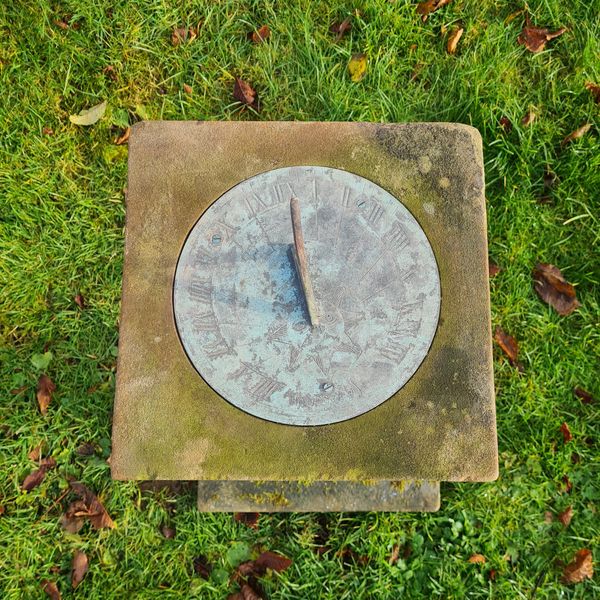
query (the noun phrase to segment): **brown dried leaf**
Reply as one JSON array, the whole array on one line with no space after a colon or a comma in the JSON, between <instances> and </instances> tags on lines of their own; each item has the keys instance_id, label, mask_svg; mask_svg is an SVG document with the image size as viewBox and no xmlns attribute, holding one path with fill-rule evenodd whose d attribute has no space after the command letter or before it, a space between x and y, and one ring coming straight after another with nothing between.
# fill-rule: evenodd
<instances>
[{"instance_id":1,"label":"brown dried leaf","mask_svg":"<svg viewBox=\"0 0 600 600\"><path fill-rule=\"evenodd\" d=\"M53 600L61 600L61 595L56 583L48 580L42 580L41 585L44 592Z\"/></svg>"},{"instance_id":2,"label":"brown dried leaf","mask_svg":"<svg viewBox=\"0 0 600 600\"><path fill-rule=\"evenodd\" d=\"M553 522L554 518L554 516L552 512L550 511L545 511L544 516L544 521L546 524L550 524Z\"/></svg>"},{"instance_id":3,"label":"brown dried leaf","mask_svg":"<svg viewBox=\"0 0 600 600\"><path fill-rule=\"evenodd\" d=\"M47 467L42 466L41 467L31 472L24 480L21 486L21 490L25 491L29 491L35 488L40 485L45 477L47 471Z\"/></svg>"},{"instance_id":4,"label":"brown dried leaf","mask_svg":"<svg viewBox=\"0 0 600 600\"><path fill-rule=\"evenodd\" d=\"M521 370L522 368L518 361L518 353L519 351L518 344L515 338L503 331L500 327L496 327L494 338L502 350L508 358L511 365L515 366Z\"/></svg>"},{"instance_id":5,"label":"brown dried leaf","mask_svg":"<svg viewBox=\"0 0 600 600\"><path fill-rule=\"evenodd\" d=\"M512 123L508 117L504 116L502 116L499 121L499 123L503 131L507 133L511 131L513 127Z\"/></svg>"},{"instance_id":6,"label":"brown dried leaf","mask_svg":"<svg viewBox=\"0 0 600 600\"><path fill-rule=\"evenodd\" d=\"M270 29L268 25L262 25L259 29L252 32L250 36L251 40L254 44L259 44L263 42L270 37Z\"/></svg>"},{"instance_id":7,"label":"brown dried leaf","mask_svg":"<svg viewBox=\"0 0 600 600\"><path fill-rule=\"evenodd\" d=\"M176 529L174 527L170 527L165 525L161 527L161 532L163 536L167 539L172 539L174 538L176 533Z\"/></svg>"},{"instance_id":8,"label":"brown dried leaf","mask_svg":"<svg viewBox=\"0 0 600 600\"><path fill-rule=\"evenodd\" d=\"M574 395L580 399L583 404L591 404L594 400L593 395L578 386L573 389Z\"/></svg>"},{"instance_id":9,"label":"brown dried leaf","mask_svg":"<svg viewBox=\"0 0 600 600\"><path fill-rule=\"evenodd\" d=\"M591 122L580 127L565 137L561 143L562 147L563 146L573 141L582 137L591 129L592 125Z\"/></svg>"},{"instance_id":10,"label":"brown dried leaf","mask_svg":"<svg viewBox=\"0 0 600 600\"><path fill-rule=\"evenodd\" d=\"M562 523L565 528L568 527L572 519L573 514L573 510L571 506L569 506L562 512L557 515L558 520Z\"/></svg>"},{"instance_id":11,"label":"brown dried leaf","mask_svg":"<svg viewBox=\"0 0 600 600\"><path fill-rule=\"evenodd\" d=\"M536 118L536 114L530 109L525 115L522 119L522 125L526 127L530 125L534 122Z\"/></svg>"},{"instance_id":12,"label":"brown dried leaf","mask_svg":"<svg viewBox=\"0 0 600 600\"><path fill-rule=\"evenodd\" d=\"M233 95L234 99L258 111L258 97L257 93L250 84L240 78L236 77L234 86Z\"/></svg>"},{"instance_id":13,"label":"brown dried leaf","mask_svg":"<svg viewBox=\"0 0 600 600\"><path fill-rule=\"evenodd\" d=\"M544 49L547 42L561 35L567 31L567 29L563 27L554 32L550 32L547 28L541 28L530 25L528 18L523 27L522 31L517 40L520 45L524 45L528 50L534 53L540 52Z\"/></svg>"},{"instance_id":14,"label":"brown dried leaf","mask_svg":"<svg viewBox=\"0 0 600 600\"><path fill-rule=\"evenodd\" d=\"M106 511L104 507L93 492L79 482L71 482L69 487L82 499L86 509L74 515L77 516L87 518L95 529L108 528L114 528L115 524Z\"/></svg>"},{"instance_id":15,"label":"brown dried leaf","mask_svg":"<svg viewBox=\"0 0 600 600\"><path fill-rule=\"evenodd\" d=\"M235 520L244 524L253 529L257 529L258 525L259 516L260 516L258 512L239 512L234 514L234 518Z\"/></svg>"},{"instance_id":16,"label":"brown dried leaf","mask_svg":"<svg viewBox=\"0 0 600 600\"><path fill-rule=\"evenodd\" d=\"M422 15L422 20L424 23L427 19L429 14L436 11L446 5L450 3L451 0L425 0L425 1L418 3L416 9L417 14Z\"/></svg>"},{"instance_id":17,"label":"brown dried leaf","mask_svg":"<svg viewBox=\"0 0 600 600\"><path fill-rule=\"evenodd\" d=\"M46 416L48 407L52 398L52 393L56 390L56 386L48 376L43 373L38 380L37 391L37 399L41 414Z\"/></svg>"},{"instance_id":18,"label":"brown dried leaf","mask_svg":"<svg viewBox=\"0 0 600 600\"><path fill-rule=\"evenodd\" d=\"M187 94L192 94L193 92L193 88L188 84L184 83L182 87L184 92Z\"/></svg>"},{"instance_id":19,"label":"brown dried leaf","mask_svg":"<svg viewBox=\"0 0 600 600\"><path fill-rule=\"evenodd\" d=\"M562 317L570 314L581 305L576 298L576 292L574 286L567 282L558 268L551 264L543 263L538 263L533 271L534 285L534 289L540 298L554 308Z\"/></svg>"},{"instance_id":20,"label":"brown dried leaf","mask_svg":"<svg viewBox=\"0 0 600 600\"><path fill-rule=\"evenodd\" d=\"M330 25L329 32L336 35L335 42L337 42L352 28L351 21L351 17L346 17L343 21L339 22L334 22Z\"/></svg>"},{"instance_id":21,"label":"brown dried leaf","mask_svg":"<svg viewBox=\"0 0 600 600\"><path fill-rule=\"evenodd\" d=\"M565 492L569 494L572 490L572 483L569 478L567 474L562 477L562 481L565 487Z\"/></svg>"},{"instance_id":22,"label":"brown dried leaf","mask_svg":"<svg viewBox=\"0 0 600 600\"><path fill-rule=\"evenodd\" d=\"M262 596L257 593L248 583L244 583L241 588L241 592L243 600L262 600Z\"/></svg>"},{"instance_id":23,"label":"brown dried leaf","mask_svg":"<svg viewBox=\"0 0 600 600\"><path fill-rule=\"evenodd\" d=\"M455 54L457 47L458 43L464 32L464 28L460 27L452 30L452 31L448 39L446 49L449 54Z\"/></svg>"},{"instance_id":24,"label":"brown dried leaf","mask_svg":"<svg viewBox=\"0 0 600 600\"><path fill-rule=\"evenodd\" d=\"M45 126L42 129L42 133L45 135L50 135L48 136L54 135L54 131L49 127Z\"/></svg>"},{"instance_id":25,"label":"brown dried leaf","mask_svg":"<svg viewBox=\"0 0 600 600\"><path fill-rule=\"evenodd\" d=\"M213 568L207 561L206 557L200 555L193 559L193 563L194 571L198 574L204 579L208 580L211 572Z\"/></svg>"},{"instance_id":26,"label":"brown dried leaf","mask_svg":"<svg viewBox=\"0 0 600 600\"><path fill-rule=\"evenodd\" d=\"M117 137L115 141L115 145L121 145L127 143L129 139L131 131L131 127L127 127L121 134L121 135Z\"/></svg>"},{"instance_id":27,"label":"brown dried leaf","mask_svg":"<svg viewBox=\"0 0 600 600\"><path fill-rule=\"evenodd\" d=\"M84 309L85 307L85 300L82 294L79 293L75 295L74 300L74 301L80 309Z\"/></svg>"},{"instance_id":28,"label":"brown dried leaf","mask_svg":"<svg viewBox=\"0 0 600 600\"><path fill-rule=\"evenodd\" d=\"M254 561L257 572L264 572L267 568L277 572L282 572L291 566L292 560L282 555L268 551L263 553Z\"/></svg>"},{"instance_id":29,"label":"brown dried leaf","mask_svg":"<svg viewBox=\"0 0 600 600\"><path fill-rule=\"evenodd\" d=\"M387 562L391 565L393 565L397 563L399 557L400 547L398 544L394 544L392 550L390 557Z\"/></svg>"},{"instance_id":30,"label":"brown dried leaf","mask_svg":"<svg viewBox=\"0 0 600 600\"><path fill-rule=\"evenodd\" d=\"M592 82L586 82L585 85L586 89L588 89L591 93L596 103L600 103L600 85L598 85Z\"/></svg>"},{"instance_id":31,"label":"brown dried leaf","mask_svg":"<svg viewBox=\"0 0 600 600\"><path fill-rule=\"evenodd\" d=\"M498 275L502 270L497 264L490 259L488 259L488 269L489 277L492 278Z\"/></svg>"},{"instance_id":32,"label":"brown dried leaf","mask_svg":"<svg viewBox=\"0 0 600 600\"><path fill-rule=\"evenodd\" d=\"M65 514L61 516L60 521L59 521L64 530L70 533L77 533L84 526L84 519L82 516L78 516L85 512L86 508L85 504L82 500L78 500L70 504Z\"/></svg>"},{"instance_id":33,"label":"brown dried leaf","mask_svg":"<svg viewBox=\"0 0 600 600\"><path fill-rule=\"evenodd\" d=\"M56 19L54 22L56 26L58 26L60 29L65 30L69 29L69 25L65 20L61 19Z\"/></svg>"},{"instance_id":34,"label":"brown dried leaf","mask_svg":"<svg viewBox=\"0 0 600 600\"><path fill-rule=\"evenodd\" d=\"M469 557L468 562L473 564L482 563L480 564L486 563L486 557L481 554L474 554Z\"/></svg>"},{"instance_id":35,"label":"brown dried leaf","mask_svg":"<svg viewBox=\"0 0 600 600\"><path fill-rule=\"evenodd\" d=\"M570 429L567 423L563 422L561 425L560 430L563 436L563 440L565 444L571 441L572 441L573 437L571 433Z\"/></svg>"},{"instance_id":36,"label":"brown dried leaf","mask_svg":"<svg viewBox=\"0 0 600 600\"><path fill-rule=\"evenodd\" d=\"M102 73L109 77L112 81L116 81L118 78L116 71L113 65L107 65L102 71Z\"/></svg>"},{"instance_id":37,"label":"brown dried leaf","mask_svg":"<svg viewBox=\"0 0 600 600\"><path fill-rule=\"evenodd\" d=\"M91 456L95 454L96 448L94 444L87 442L82 443L76 450L76 454L80 456Z\"/></svg>"},{"instance_id":38,"label":"brown dried leaf","mask_svg":"<svg viewBox=\"0 0 600 600\"><path fill-rule=\"evenodd\" d=\"M177 46L187 41L193 41L197 37L199 26L197 28L191 27L184 27L174 28L172 33L171 40L173 46Z\"/></svg>"},{"instance_id":39,"label":"brown dried leaf","mask_svg":"<svg viewBox=\"0 0 600 600\"><path fill-rule=\"evenodd\" d=\"M42 451L43 447L45 446L44 442L41 442L40 444L33 449L28 453L28 458L33 461L38 461L40 458Z\"/></svg>"},{"instance_id":40,"label":"brown dried leaf","mask_svg":"<svg viewBox=\"0 0 600 600\"><path fill-rule=\"evenodd\" d=\"M592 552L588 549L581 549L576 553L572 562L567 565L563 571L562 580L563 583L570 584L582 582L586 578L592 578L593 574Z\"/></svg>"},{"instance_id":41,"label":"brown dried leaf","mask_svg":"<svg viewBox=\"0 0 600 600\"><path fill-rule=\"evenodd\" d=\"M71 584L73 589L77 588L84 578L89 568L89 562L86 554L82 551L76 550L73 557L71 573Z\"/></svg>"}]
</instances>

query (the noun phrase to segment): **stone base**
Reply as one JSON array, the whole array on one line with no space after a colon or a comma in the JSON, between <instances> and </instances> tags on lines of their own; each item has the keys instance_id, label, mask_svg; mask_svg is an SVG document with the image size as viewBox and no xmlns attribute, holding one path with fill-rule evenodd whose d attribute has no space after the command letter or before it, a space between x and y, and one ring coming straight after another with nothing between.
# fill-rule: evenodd
<instances>
[{"instance_id":1,"label":"stone base","mask_svg":"<svg viewBox=\"0 0 600 600\"><path fill-rule=\"evenodd\" d=\"M371 511L410 512L434 512L440 508L440 482L424 481L380 481L374 482L318 481L310 483L287 481L256 482L252 481L198 481L198 509L203 512L324 512L341 511L348 512Z\"/></svg>"}]
</instances>

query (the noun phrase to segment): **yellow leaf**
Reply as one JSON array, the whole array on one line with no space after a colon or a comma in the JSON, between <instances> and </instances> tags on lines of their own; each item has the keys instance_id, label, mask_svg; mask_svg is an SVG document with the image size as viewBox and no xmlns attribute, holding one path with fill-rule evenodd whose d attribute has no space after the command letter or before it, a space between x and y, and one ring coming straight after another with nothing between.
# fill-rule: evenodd
<instances>
[{"instance_id":1,"label":"yellow leaf","mask_svg":"<svg viewBox=\"0 0 600 600\"><path fill-rule=\"evenodd\" d=\"M108 103L104 101L86 110L82 110L78 115L70 115L69 119L73 123L78 125L87 126L92 125L102 118L105 112Z\"/></svg>"},{"instance_id":2,"label":"yellow leaf","mask_svg":"<svg viewBox=\"0 0 600 600\"><path fill-rule=\"evenodd\" d=\"M367 64L367 55L363 53L353 54L349 62L348 67L350 74L351 79L353 82L357 82L361 80L366 74Z\"/></svg>"}]
</instances>

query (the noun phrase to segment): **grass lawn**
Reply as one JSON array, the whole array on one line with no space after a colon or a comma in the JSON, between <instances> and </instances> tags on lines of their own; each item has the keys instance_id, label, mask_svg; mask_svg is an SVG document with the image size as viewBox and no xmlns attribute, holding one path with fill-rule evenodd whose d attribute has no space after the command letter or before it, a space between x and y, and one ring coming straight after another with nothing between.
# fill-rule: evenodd
<instances>
[{"instance_id":1,"label":"grass lawn","mask_svg":"<svg viewBox=\"0 0 600 600\"><path fill-rule=\"evenodd\" d=\"M0 5L0 401L0 598L42 598L42 579L56 582L64 598L224 598L237 587L227 582L233 564L264 548L294 559L289 570L261 578L268 598L600 598L599 576L574 585L561 584L562 570L579 549L589 548L599 560L599 280L600 148L597 124L599 108L585 82L600 84L600 12L597 0L530 0L528 7L534 25L568 30L536 55L516 42L524 21L524 1L454 0L423 21L406 0L168 1L9 0ZM374 513L263 515L254 530L228 516L197 513L193 488L144 492L137 483L112 483L108 465L117 345L124 227L127 146L113 144L126 125L140 119L385 121L454 121L475 125L483 135L486 167L490 256L503 269L491 282L493 322L518 339L523 373L511 366L497 347L495 360L500 461L500 480L487 484L444 484L441 511L428 515ZM67 490L70 475L95 491L118 526L95 531L88 523L76 534L64 532L58 520L74 497ZM563 318L534 294L531 275L536 262L553 263L576 288L581 308ZM37 464L27 456L38 445L58 464L34 490L23 492L20 485ZM249 82L260 94L260 113L241 108L231 95L235 75ZM90 128L73 125L68 117L103 100L109 102L104 118ZM57 385L46 416L39 413L35 388L42 371ZM87 553L90 571L75 592L70 588L71 561L75 550ZM346 67L352 53L367 53L367 74L360 82L351 81ZM174 46L171 37L174 27L195 26L202 21L197 37ZM328 25L352 15L352 30L336 43ZM459 24L465 29L454 56L445 51L449 31ZM267 23L272 34L264 44L252 44L246 34ZM588 122L594 126L581 138L561 146L564 137ZM597 400L585 404L572 393L575 385L592 392ZM214 565L208 580L194 569L195 559ZM556 517L570 506L574 515L567 528ZM574 439L565 444L560 427L567 422ZM545 170L555 173L554 185L544 188ZM532 124L521 123L529 109L537 116ZM93 444L92 455L80 455L83 443ZM486 563L468 562L473 554L483 554ZM73 300L79 292L86 299L83 310ZM389 561L395 544L400 548L398 561ZM164 526L175 529L175 537L162 534Z\"/></svg>"}]
</instances>

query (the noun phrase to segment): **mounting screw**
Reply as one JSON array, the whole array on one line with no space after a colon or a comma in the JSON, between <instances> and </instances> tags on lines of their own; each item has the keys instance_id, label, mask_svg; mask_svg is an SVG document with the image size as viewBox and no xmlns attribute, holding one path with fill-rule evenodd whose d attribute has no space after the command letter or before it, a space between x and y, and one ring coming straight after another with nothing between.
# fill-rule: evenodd
<instances>
[{"instance_id":1,"label":"mounting screw","mask_svg":"<svg viewBox=\"0 0 600 600\"><path fill-rule=\"evenodd\" d=\"M333 389L334 387L334 385L333 384L329 382L324 382L326 383L322 383L320 386L321 391L326 392L327 392Z\"/></svg>"},{"instance_id":2,"label":"mounting screw","mask_svg":"<svg viewBox=\"0 0 600 600\"><path fill-rule=\"evenodd\" d=\"M212 236L211 243L216 246L221 244L222 240L222 238L221 234L217 233Z\"/></svg>"}]
</instances>

